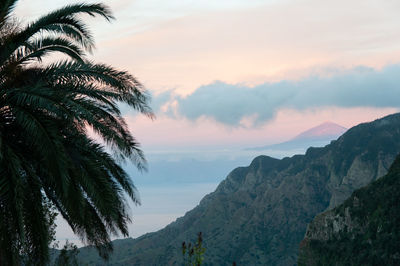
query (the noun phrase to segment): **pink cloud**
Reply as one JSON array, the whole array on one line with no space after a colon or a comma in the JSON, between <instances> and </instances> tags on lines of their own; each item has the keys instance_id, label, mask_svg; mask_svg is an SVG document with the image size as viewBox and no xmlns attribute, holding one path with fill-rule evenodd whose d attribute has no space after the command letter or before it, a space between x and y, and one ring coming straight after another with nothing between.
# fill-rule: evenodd
<instances>
[{"instance_id":1,"label":"pink cloud","mask_svg":"<svg viewBox=\"0 0 400 266\"><path fill-rule=\"evenodd\" d=\"M389 114L394 113L399 110L392 108L332 108L329 107L320 109L311 109L301 112L287 109L279 111L274 119L269 123L257 128L247 128L243 127L237 128L226 127L209 119L202 118L196 122L192 122L185 119L173 119L163 116L158 117L155 122L140 116L128 116L127 119L128 124L134 136L142 143L144 151L158 149L173 149L177 150L189 147L213 147L217 148L242 147L251 147L255 145L261 145L277 143L288 140L301 132L326 121L334 122L343 126L349 128L363 122L371 121Z\"/></svg>"},{"instance_id":2,"label":"pink cloud","mask_svg":"<svg viewBox=\"0 0 400 266\"><path fill-rule=\"evenodd\" d=\"M308 0L297 2L288 1L255 9L245 9L241 11L207 12L165 22L144 32L129 35L123 38L113 39L99 44L101 57L135 73L149 88L159 91L168 88L175 88L182 94L188 93L200 85L209 83L215 80L220 80L230 83L240 83L255 84L283 79L296 79L314 72L330 73L326 67L350 68L356 65L365 65L379 68L386 64L400 61L400 49L395 44L400 43L400 18L398 14L400 6L395 2L360 1L322 1Z\"/></svg>"}]
</instances>

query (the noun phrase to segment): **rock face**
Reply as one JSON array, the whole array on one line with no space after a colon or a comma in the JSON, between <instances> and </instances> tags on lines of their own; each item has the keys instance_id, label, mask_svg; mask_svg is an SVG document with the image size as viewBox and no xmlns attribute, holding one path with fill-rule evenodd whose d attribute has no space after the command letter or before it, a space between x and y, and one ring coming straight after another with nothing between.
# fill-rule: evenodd
<instances>
[{"instance_id":1,"label":"rock face","mask_svg":"<svg viewBox=\"0 0 400 266\"><path fill-rule=\"evenodd\" d=\"M300 245L299 265L400 265L400 157L397 157L388 174L367 186L354 192L351 197L342 204L334 209L318 215L309 225L304 239Z\"/></svg>"},{"instance_id":2,"label":"rock face","mask_svg":"<svg viewBox=\"0 0 400 266\"><path fill-rule=\"evenodd\" d=\"M298 155L280 160L265 156L259 156L247 167L240 167L233 170L214 192L204 197L198 206L160 231L148 234L136 239L129 239L119 242L109 265L181 265L182 259L180 248L182 241L194 241L197 233L202 231L206 250L204 257L206 265L230 265L235 262L239 265L293 265L297 264L298 245L304 236L308 223L319 213L342 203L355 190L386 174L395 157L400 151L400 114L395 114L378 120L353 127L337 140L323 148L309 148L305 155ZM82 262L91 265L102 265L102 263L92 255L94 251L87 248L81 251ZM348 221L344 218L339 225Z\"/></svg>"}]
</instances>

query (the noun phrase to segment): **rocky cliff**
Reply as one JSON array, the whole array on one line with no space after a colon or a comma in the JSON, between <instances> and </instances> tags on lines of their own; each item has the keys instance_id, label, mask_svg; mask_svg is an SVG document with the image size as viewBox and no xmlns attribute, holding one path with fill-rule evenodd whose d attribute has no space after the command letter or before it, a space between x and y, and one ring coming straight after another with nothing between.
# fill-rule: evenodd
<instances>
[{"instance_id":1,"label":"rocky cliff","mask_svg":"<svg viewBox=\"0 0 400 266\"><path fill-rule=\"evenodd\" d=\"M198 206L160 231L148 234L136 239L129 239L117 242L118 247L111 258L110 265L180 265L181 257L180 248L182 241L194 240L197 232L203 232L205 249L205 265L232 265L233 260L239 265L294 265L297 261L298 245L303 238L308 224L317 214L340 204L355 190L386 174L395 157L400 151L400 114L395 114L369 123L361 124L349 130L337 140L323 148L309 148L305 155L298 155L280 160L265 156L259 156L247 167L240 167L233 170L214 192L206 196ZM81 251L82 262L91 265L103 265L94 255L94 251L87 248Z\"/></svg>"},{"instance_id":2,"label":"rocky cliff","mask_svg":"<svg viewBox=\"0 0 400 266\"><path fill-rule=\"evenodd\" d=\"M397 157L388 174L367 186L354 192L351 197L342 204L334 209L318 215L309 225L304 239L300 245L299 265L400 265L400 157Z\"/></svg>"}]
</instances>

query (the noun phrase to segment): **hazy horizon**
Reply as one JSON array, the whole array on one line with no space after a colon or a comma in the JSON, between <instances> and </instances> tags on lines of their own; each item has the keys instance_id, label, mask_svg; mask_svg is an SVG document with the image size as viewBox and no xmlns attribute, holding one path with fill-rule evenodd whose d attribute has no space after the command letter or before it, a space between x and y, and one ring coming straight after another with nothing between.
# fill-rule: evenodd
<instances>
[{"instance_id":1,"label":"hazy horizon","mask_svg":"<svg viewBox=\"0 0 400 266\"><path fill-rule=\"evenodd\" d=\"M244 149L283 142L308 129L329 120L347 128L399 111L400 57L400 2L394 1L295 0L217 1L101 0L113 10L116 20L108 23L99 18L88 18L88 25L93 31L97 47L89 57L120 69L127 70L140 80L152 95L152 105L157 117L154 121L132 112L126 106L121 107L131 132L140 143L149 161L150 173L142 174L126 166L141 194L143 205L132 209L134 221L129 230L133 237L160 228L195 206L202 197L213 190L234 167L248 165L257 154ZM17 3L16 12L23 24L64 5L81 2L74 0L48 0L34 1L22 0ZM57 239L73 238L64 222L59 224ZM291 155L300 151L268 151L275 157ZM194 173L203 169L204 174Z\"/></svg>"}]
</instances>

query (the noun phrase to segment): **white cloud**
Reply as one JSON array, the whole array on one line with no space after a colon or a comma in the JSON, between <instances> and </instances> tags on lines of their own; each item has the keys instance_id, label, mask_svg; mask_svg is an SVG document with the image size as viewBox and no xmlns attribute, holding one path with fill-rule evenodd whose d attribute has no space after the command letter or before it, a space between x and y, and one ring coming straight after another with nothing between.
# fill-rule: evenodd
<instances>
[{"instance_id":1,"label":"white cloud","mask_svg":"<svg viewBox=\"0 0 400 266\"><path fill-rule=\"evenodd\" d=\"M292 109L302 111L312 108L322 108L332 106L348 108L355 107L400 108L400 65L392 65L379 70L364 68L356 68L351 71L329 77L311 77L298 81L282 81L275 83L266 83L252 87L216 82L212 84L200 87L187 97L177 96L173 99L177 104L176 108L179 116L195 121L203 117L211 118L223 124L234 126L241 126L262 125L273 119L280 109ZM166 115L175 116L173 112L166 111ZM156 96L156 103L163 104ZM170 99L164 93L162 99Z\"/></svg>"}]
</instances>

